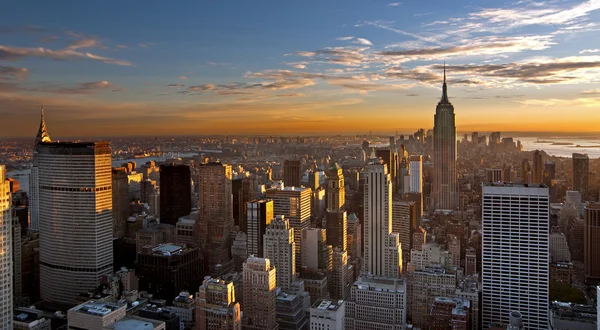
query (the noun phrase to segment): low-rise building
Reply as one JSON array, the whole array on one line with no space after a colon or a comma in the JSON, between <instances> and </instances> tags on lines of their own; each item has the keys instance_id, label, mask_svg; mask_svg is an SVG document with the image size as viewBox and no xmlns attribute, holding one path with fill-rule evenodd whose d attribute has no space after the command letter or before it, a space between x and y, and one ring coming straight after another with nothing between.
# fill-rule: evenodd
<instances>
[{"instance_id":1,"label":"low-rise building","mask_svg":"<svg viewBox=\"0 0 600 330\"><path fill-rule=\"evenodd\" d=\"M18 330L51 330L51 319L45 317L42 311L36 309L30 308L15 308L13 315L13 329Z\"/></svg>"}]
</instances>

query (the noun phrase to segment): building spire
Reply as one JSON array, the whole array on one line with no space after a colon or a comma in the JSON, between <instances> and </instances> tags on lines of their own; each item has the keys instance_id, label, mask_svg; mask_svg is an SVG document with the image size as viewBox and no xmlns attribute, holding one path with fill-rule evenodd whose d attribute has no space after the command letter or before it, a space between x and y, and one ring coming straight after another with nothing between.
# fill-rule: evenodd
<instances>
[{"instance_id":1,"label":"building spire","mask_svg":"<svg viewBox=\"0 0 600 330\"><path fill-rule=\"evenodd\" d=\"M43 101L41 103L41 117L39 129L36 138L36 142L35 140L36 145L42 143L51 142L51 140L47 131L44 118L44 114Z\"/></svg>"},{"instance_id":2,"label":"building spire","mask_svg":"<svg viewBox=\"0 0 600 330\"><path fill-rule=\"evenodd\" d=\"M449 103L447 92L446 75L446 65L444 61L443 74L443 89L442 94L441 103Z\"/></svg>"}]
</instances>

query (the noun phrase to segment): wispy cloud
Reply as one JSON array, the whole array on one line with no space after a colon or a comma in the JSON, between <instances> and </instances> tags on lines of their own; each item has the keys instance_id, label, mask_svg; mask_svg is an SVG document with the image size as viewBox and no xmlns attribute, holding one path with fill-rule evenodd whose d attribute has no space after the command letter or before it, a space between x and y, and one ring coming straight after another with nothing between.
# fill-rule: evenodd
<instances>
[{"instance_id":1,"label":"wispy cloud","mask_svg":"<svg viewBox=\"0 0 600 330\"><path fill-rule=\"evenodd\" d=\"M170 84L166 85L166 87L185 87L185 85L183 84Z\"/></svg>"},{"instance_id":2,"label":"wispy cloud","mask_svg":"<svg viewBox=\"0 0 600 330\"><path fill-rule=\"evenodd\" d=\"M356 38L354 41L354 43L362 45L371 46L373 45L372 42L366 39L362 38Z\"/></svg>"},{"instance_id":3,"label":"wispy cloud","mask_svg":"<svg viewBox=\"0 0 600 330\"><path fill-rule=\"evenodd\" d=\"M580 93L582 95L596 95L600 96L600 89L589 89L591 90L586 90Z\"/></svg>"},{"instance_id":4,"label":"wispy cloud","mask_svg":"<svg viewBox=\"0 0 600 330\"><path fill-rule=\"evenodd\" d=\"M399 34L406 36L412 37L419 40L430 43L441 45L447 45L443 43L434 38L422 36L414 33L409 32L395 28L393 28L381 22L371 21L365 21L364 24L376 27L390 31Z\"/></svg>"},{"instance_id":5,"label":"wispy cloud","mask_svg":"<svg viewBox=\"0 0 600 330\"><path fill-rule=\"evenodd\" d=\"M0 79L10 79L21 80L25 79L28 75L30 71L26 68L21 68L8 66L4 66L0 65Z\"/></svg>"},{"instance_id":6,"label":"wispy cloud","mask_svg":"<svg viewBox=\"0 0 600 330\"><path fill-rule=\"evenodd\" d=\"M403 3L401 2L391 2L393 3L389 3L388 2L387 7L396 7L401 5Z\"/></svg>"},{"instance_id":7,"label":"wispy cloud","mask_svg":"<svg viewBox=\"0 0 600 330\"><path fill-rule=\"evenodd\" d=\"M187 76L183 75L178 77L178 78L182 80L187 80Z\"/></svg>"},{"instance_id":8,"label":"wispy cloud","mask_svg":"<svg viewBox=\"0 0 600 330\"><path fill-rule=\"evenodd\" d=\"M97 47L101 45L99 40L94 38L82 38L84 39L79 39L71 42L65 49L68 50L74 50L78 49L83 48Z\"/></svg>"},{"instance_id":9,"label":"wispy cloud","mask_svg":"<svg viewBox=\"0 0 600 330\"><path fill-rule=\"evenodd\" d=\"M96 93L100 91L107 90L115 87L113 84L107 81L98 81L92 82L81 83L74 87L47 88L43 88L38 91L47 92L59 94L92 94ZM116 92L117 90L112 89Z\"/></svg>"},{"instance_id":10,"label":"wispy cloud","mask_svg":"<svg viewBox=\"0 0 600 330\"><path fill-rule=\"evenodd\" d=\"M345 41L351 40L355 38L352 36L347 36L345 37L340 37L336 38L336 40Z\"/></svg>"},{"instance_id":11,"label":"wispy cloud","mask_svg":"<svg viewBox=\"0 0 600 330\"><path fill-rule=\"evenodd\" d=\"M63 60L86 59L94 60L110 64L125 66L130 66L133 64L128 61L115 59L101 56L86 52L81 52L68 48L57 50L39 47L40 48L27 48L4 46L0 45L0 60L19 60L28 57L46 58L56 60Z\"/></svg>"},{"instance_id":12,"label":"wispy cloud","mask_svg":"<svg viewBox=\"0 0 600 330\"><path fill-rule=\"evenodd\" d=\"M594 53L600 53L600 49L587 49L580 51L579 54Z\"/></svg>"}]
</instances>

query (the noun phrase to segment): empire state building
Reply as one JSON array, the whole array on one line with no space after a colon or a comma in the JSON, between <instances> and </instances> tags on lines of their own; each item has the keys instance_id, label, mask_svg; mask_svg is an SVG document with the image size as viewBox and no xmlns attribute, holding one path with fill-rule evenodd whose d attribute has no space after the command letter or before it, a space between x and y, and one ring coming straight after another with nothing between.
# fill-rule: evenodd
<instances>
[{"instance_id":1,"label":"empire state building","mask_svg":"<svg viewBox=\"0 0 600 330\"><path fill-rule=\"evenodd\" d=\"M445 67L444 68L444 75L443 90L441 100L437 103L436 112L434 118L434 131L433 135L434 143L433 157L434 165L433 190L433 203L434 209L455 210L458 205L457 172L456 167L457 151L455 118L454 107L449 101L447 91Z\"/></svg>"}]
</instances>

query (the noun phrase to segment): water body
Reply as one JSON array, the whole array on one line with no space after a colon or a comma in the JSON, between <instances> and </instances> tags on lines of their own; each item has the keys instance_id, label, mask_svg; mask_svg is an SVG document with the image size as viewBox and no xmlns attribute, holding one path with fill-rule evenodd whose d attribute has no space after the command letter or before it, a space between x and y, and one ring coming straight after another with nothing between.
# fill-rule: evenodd
<instances>
[{"instance_id":1,"label":"water body","mask_svg":"<svg viewBox=\"0 0 600 330\"><path fill-rule=\"evenodd\" d=\"M542 138L528 137L514 137L515 141L520 140L523 146L523 151L543 150L548 154L552 156L563 157L572 157L572 153L587 153L590 158L600 158L600 139L595 139L587 137L546 137Z\"/></svg>"}]
</instances>

